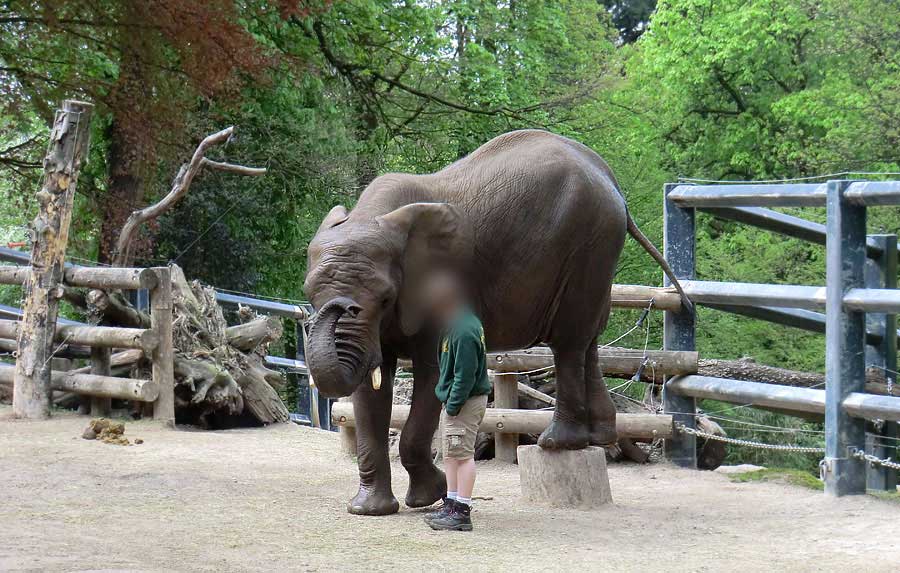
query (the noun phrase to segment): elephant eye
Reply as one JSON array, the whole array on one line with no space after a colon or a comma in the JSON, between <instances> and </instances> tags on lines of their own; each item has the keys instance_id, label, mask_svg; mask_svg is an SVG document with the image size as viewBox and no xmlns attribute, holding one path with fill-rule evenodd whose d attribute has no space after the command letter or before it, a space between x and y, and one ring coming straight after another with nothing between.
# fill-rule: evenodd
<instances>
[{"instance_id":1,"label":"elephant eye","mask_svg":"<svg viewBox=\"0 0 900 573\"><path fill-rule=\"evenodd\" d=\"M381 305L383 309L387 308L390 305L391 301L391 297L386 295L387 296L384 296L381 302Z\"/></svg>"}]
</instances>

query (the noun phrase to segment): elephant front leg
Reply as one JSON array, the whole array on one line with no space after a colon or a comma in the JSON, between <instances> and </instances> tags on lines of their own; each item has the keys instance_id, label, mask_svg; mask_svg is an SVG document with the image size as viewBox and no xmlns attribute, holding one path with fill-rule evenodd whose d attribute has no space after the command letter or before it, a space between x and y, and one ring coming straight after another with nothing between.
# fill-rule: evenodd
<instances>
[{"instance_id":1,"label":"elephant front leg","mask_svg":"<svg viewBox=\"0 0 900 573\"><path fill-rule=\"evenodd\" d=\"M444 473L434 465L432 455L432 439L439 423L441 405L434 392L439 372L436 362L437 350L435 347L433 357L421 356L414 360L414 388L409 418L401 434L399 447L402 464L409 474L410 483L404 503L409 507L424 507L432 504L446 495L447 487Z\"/></svg>"},{"instance_id":2,"label":"elephant front leg","mask_svg":"<svg viewBox=\"0 0 900 573\"><path fill-rule=\"evenodd\" d=\"M370 383L364 383L353 393L353 404L357 435L357 452L360 481L358 494L349 502L348 511L353 514L362 515L384 515L396 513L399 509L399 503L392 493L391 482L391 470L388 449L388 436L392 402L392 385L393 375L396 368L396 360L386 360L382 366L382 376L383 382L379 390L375 390Z\"/></svg>"},{"instance_id":3,"label":"elephant front leg","mask_svg":"<svg viewBox=\"0 0 900 573\"><path fill-rule=\"evenodd\" d=\"M548 427L539 437L538 446L547 449L583 449L589 444L588 418L586 404L586 389L584 375L584 360L585 354L583 350L554 349L554 359L556 371L557 401L553 419Z\"/></svg>"}]
</instances>

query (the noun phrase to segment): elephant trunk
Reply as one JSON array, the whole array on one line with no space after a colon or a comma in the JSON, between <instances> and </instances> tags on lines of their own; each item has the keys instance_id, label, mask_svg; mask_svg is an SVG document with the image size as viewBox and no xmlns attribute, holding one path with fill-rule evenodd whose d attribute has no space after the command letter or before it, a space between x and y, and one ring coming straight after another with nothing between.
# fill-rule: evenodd
<instances>
[{"instance_id":1,"label":"elephant trunk","mask_svg":"<svg viewBox=\"0 0 900 573\"><path fill-rule=\"evenodd\" d=\"M307 352L308 367L313 381L321 394L326 397L333 398L350 395L357 387L365 373L361 349L339 341L337 330L339 320L346 315L354 317L363 309L351 299L346 297L337 297L326 303L311 320Z\"/></svg>"}]
</instances>

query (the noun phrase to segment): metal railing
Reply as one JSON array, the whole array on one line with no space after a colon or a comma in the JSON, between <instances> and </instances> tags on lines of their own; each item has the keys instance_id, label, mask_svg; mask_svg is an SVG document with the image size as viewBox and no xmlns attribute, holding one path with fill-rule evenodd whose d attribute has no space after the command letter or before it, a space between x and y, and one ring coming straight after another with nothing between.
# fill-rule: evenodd
<instances>
[{"instance_id":1,"label":"metal railing","mask_svg":"<svg viewBox=\"0 0 900 573\"><path fill-rule=\"evenodd\" d=\"M900 312L900 291L896 290L898 250L896 235L866 235L866 207L900 204L900 182L831 181L819 184L755 184L709 185L671 184L665 185L665 255L688 295L696 304L826 334L826 389L783 388L767 384L698 376L685 376L669 379L665 389L665 411L672 413L676 424L694 430L697 399L713 399L798 413L824 415L826 443L823 465L827 493L835 496L862 493L867 489L895 490L898 477L890 464L867 464L865 456L890 459L900 417L900 397L865 394L865 372L868 365L884 370L891 389L896 369L897 331L894 313ZM798 239L826 245L826 283L825 287L695 281L695 214L698 210ZM695 350L695 316L684 311L667 311L664 326L664 346L668 350ZM666 444L671 460L683 466L696 467L696 431L683 431ZM767 207L820 207L827 206L826 225L773 211ZM867 432L867 420L875 421Z\"/></svg>"}]
</instances>

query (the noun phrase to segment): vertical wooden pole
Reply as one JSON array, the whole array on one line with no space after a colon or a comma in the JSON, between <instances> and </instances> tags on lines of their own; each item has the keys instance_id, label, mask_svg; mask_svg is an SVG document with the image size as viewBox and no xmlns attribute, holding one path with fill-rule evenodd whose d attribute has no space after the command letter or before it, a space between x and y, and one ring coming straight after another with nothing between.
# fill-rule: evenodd
<instances>
[{"instance_id":1,"label":"vertical wooden pole","mask_svg":"<svg viewBox=\"0 0 900 573\"><path fill-rule=\"evenodd\" d=\"M343 426L338 428L339 436L340 434L341 451L352 456L357 456L357 435L355 427L345 427ZM347 402L352 403L352 396L348 396L337 399L340 402Z\"/></svg>"},{"instance_id":2,"label":"vertical wooden pole","mask_svg":"<svg viewBox=\"0 0 900 573\"><path fill-rule=\"evenodd\" d=\"M491 374L494 392L494 398L493 407L498 408L516 409L519 407L517 374ZM495 446L495 459L510 463L515 463L517 458L518 434L495 432L494 436Z\"/></svg>"},{"instance_id":3,"label":"vertical wooden pole","mask_svg":"<svg viewBox=\"0 0 900 573\"><path fill-rule=\"evenodd\" d=\"M866 365L882 369L886 378L896 383L897 355L896 316L879 313L866 313L867 330L879 332L882 336L879 345L866 345ZM897 289L897 235L874 235L870 237L881 247L881 255L876 259L867 259L865 269L865 283L867 288ZM898 426L896 422L883 421L878 423L867 423L869 431L866 436L866 452L880 458L894 457ZM894 470L871 464L866 467L867 481L867 490L895 492L897 485L897 474Z\"/></svg>"},{"instance_id":4,"label":"vertical wooden pole","mask_svg":"<svg viewBox=\"0 0 900 573\"><path fill-rule=\"evenodd\" d=\"M843 195L849 181L829 181L827 204L826 284L826 408L825 417L826 451L823 463L826 495L837 496L866 493L866 476L864 462L853 457L853 449L863 449L865 444L865 420L851 417L843 410L842 402L850 392L865 392L865 313L845 310L843 306L844 293L849 289L864 287L864 269L866 258L866 207L849 203Z\"/></svg>"},{"instance_id":5,"label":"vertical wooden pole","mask_svg":"<svg viewBox=\"0 0 900 573\"><path fill-rule=\"evenodd\" d=\"M170 270L165 267L155 269L158 284L150 292L151 322L151 327L157 334L159 342L153 354L152 377L153 381L157 383L159 390L158 399L154 402L153 413L154 418L160 421L166 426L175 428L174 391L174 355L172 325L172 299Z\"/></svg>"},{"instance_id":6,"label":"vertical wooden pole","mask_svg":"<svg viewBox=\"0 0 900 573\"><path fill-rule=\"evenodd\" d=\"M64 261L78 175L89 148L91 104L67 99L56 115L50 138L50 143L44 161L44 180L41 190L37 194L39 212L32 225L31 271L24 285L24 299L23 320L18 339L18 348L13 393L13 414L25 418L49 418L51 401L50 378L53 346L64 265Z\"/></svg>"},{"instance_id":7,"label":"vertical wooden pole","mask_svg":"<svg viewBox=\"0 0 900 573\"><path fill-rule=\"evenodd\" d=\"M689 280L694 278L695 270L695 214L693 208L680 208L668 199L668 195L677 185L668 183L664 189L664 256L678 278ZM695 315L683 309L677 312L666 310L664 320L664 350L672 350L695 351ZM696 440L694 436L681 433L666 440L666 455L675 464L684 467L697 468ZM672 414L674 422L695 429L696 400L691 397L679 396L664 388L664 412ZM669 285L669 279L664 277L665 285Z\"/></svg>"},{"instance_id":8,"label":"vertical wooden pole","mask_svg":"<svg viewBox=\"0 0 900 573\"><path fill-rule=\"evenodd\" d=\"M91 374L106 376L111 376L110 358L111 352L109 348L91 347ZM95 417L105 417L110 415L111 409L111 398L91 396L91 407L90 414Z\"/></svg>"}]
</instances>

